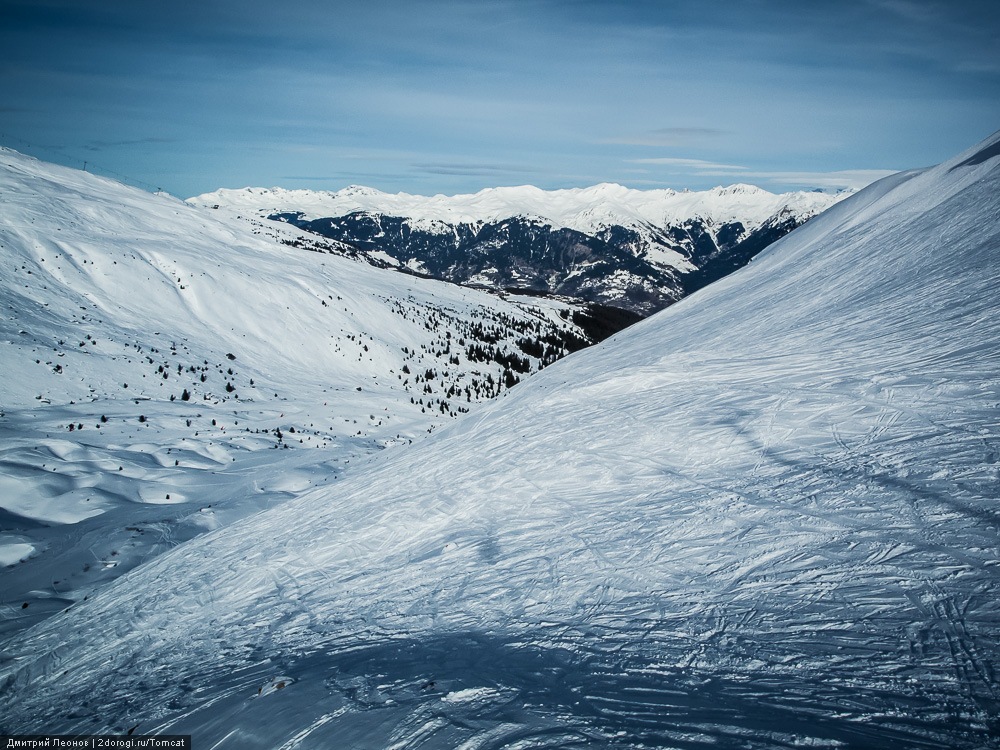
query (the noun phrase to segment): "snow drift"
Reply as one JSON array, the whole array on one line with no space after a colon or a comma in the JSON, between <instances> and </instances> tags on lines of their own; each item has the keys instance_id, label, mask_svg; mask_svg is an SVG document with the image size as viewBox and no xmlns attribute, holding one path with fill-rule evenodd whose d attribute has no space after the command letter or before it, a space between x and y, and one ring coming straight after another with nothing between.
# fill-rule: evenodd
<instances>
[{"instance_id":1,"label":"snow drift","mask_svg":"<svg viewBox=\"0 0 1000 750\"><path fill-rule=\"evenodd\" d=\"M415 446L385 454L367 471L174 549L7 645L1 702L2 730L190 732L203 747L502 748L582 747L997 746L1000 690L995 673L1000 639L1000 328L996 325L1000 279L999 134L942 166L889 177L844 201L774 245L748 267L597 347L556 364L483 409Z\"/></svg>"}]
</instances>

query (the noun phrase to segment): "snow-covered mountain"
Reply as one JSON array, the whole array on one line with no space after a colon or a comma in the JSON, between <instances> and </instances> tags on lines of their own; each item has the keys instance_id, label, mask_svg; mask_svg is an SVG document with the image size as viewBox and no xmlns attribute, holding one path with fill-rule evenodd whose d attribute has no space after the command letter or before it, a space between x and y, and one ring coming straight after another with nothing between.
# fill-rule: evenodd
<instances>
[{"instance_id":1,"label":"snow-covered mountain","mask_svg":"<svg viewBox=\"0 0 1000 750\"><path fill-rule=\"evenodd\" d=\"M309 218L341 216L360 211L412 219L415 226L432 229L445 225L489 223L517 216L531 217L555 226L592 234L611 226L663 226L680 223L692 217L700 217L716 225L740 221L757 226L782 210L804 213L818 213L837 200L838 196L815 192L798 192L776 195L754 186L739 184L705 191L639 190L606 183L590 187L547 191L531 186L489 188L474 194L422 196L403 193L390 194L367 187L351 186L336 192L271 188L222 189L190 199L194 203L223 205L249 212L274 213L300 211Z\"/></svg>"},{"instance_id":2,"label":"snow-covered mountain","mask_svg":"<svg viewBox=\"0 0 1000 750\"><path fill-rule=\"evenodd\" d=\"M287 226L239 220L4 150L0 152L0 301L0 566L0 632L17 629L50 615L144 560L188 538L336 479L374 451L409 442L465 412L566 353L590 343L589 330L599 323L586 309L557 300L495 295L382 270L342 257L342 248Z\"/></svg>"},{"instance_id":3,"label":"snow-covered mountain","mask_svg":"<svg viewBox=\"0 0 1000 750\"><path fill-rule=\"evenodd\" d=\"M495 188L468 195L426 197L406 194L389 194L356 185L337 192L254 188L224 189L189 199L194 205L225 207L246 215L282 220L361 250L374 261L464 284L559 293L649 314L743 265L766 246L847 195L799 192L776 195L751 185L736 185L700 192L630 189L612 183L587 188L547 191L530 186Z\"/></svg>"},{"instance_id":4,"label":"snow-covered mountain","mask_svg":"<svg viewBox=\"0 0 1000 750\"><path fill-rule=\"evenodd\" d=\"M939 167L895 175L868 187L773 245L751 265L599 345L549 367L491 404L415 444L383 453L363 470L164 554L5 644L0 709L2 731L116 731L190 733L204 747L357 748L923 747L986 748L1000 744L1000 513L1000 301L1000 139L998 135Z\"/></svg>"}]
</instances>

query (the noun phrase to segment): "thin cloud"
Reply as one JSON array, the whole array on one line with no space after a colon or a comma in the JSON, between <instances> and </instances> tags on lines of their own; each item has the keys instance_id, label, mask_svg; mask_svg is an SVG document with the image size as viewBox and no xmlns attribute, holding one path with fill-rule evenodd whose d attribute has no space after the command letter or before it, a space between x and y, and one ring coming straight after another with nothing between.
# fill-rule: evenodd
<instances>
[{"instance_id":1,"label":"thin cloud","mask_svg":"<svg viewBox=\"0 0 1000 750\"><path fill-rule=\"evenodd\" d=\"M748 168L744 166L719 163L698 159L667 157L658 157L656 158L628 159L627 163L667 166L676 167L702 173L706 170L721 171L738 173L746 171Z\"/></svg>"},{"instance_id":2,"label":"thin cloud","mask_svg":"<svg viewBox=\"0 0 1000 750\"><path fill-rule=\"evenodd\" d=\"M878 180L898 172L898 170L865 169L825 172L812 172L750 171L738 173L741 179L751 179L769 184L795 188L844 189L860 189ZM731 177L734 173L722 170L715 172L707 171L699 173L703 176Z\"/></svg>"},{"instance_id":3,"label":"thin cloud","mask_svg":"<svg viewBox=\"0 0 1000 750\"><path fill-rule=\"evenodd\" d=\"M290 175L284 175L279 179L293 181L309 181L328 182L333 179L330 175L322 176Z\"/></svg>"},{"instance_id":4,"label":"thin cloud","mask_svg":"<svg viewBox=\"0 0 1000 750\"><path fill-rule=\"evenodd\" d=\"M487 164L448 163L419 163L411 165L415 170L422 173L443 175L474 176L485 174L495 174L518 173L522 174L538 172L534 169L518 166Z\"/></svg>"},{"instance_id":5,"label":"thin cloud","mask_svg":"<svg viewBox=\"0 0 1000 750\"><path fill-rule=\"evenodd\" d=\"M925 0L919 3L911 0L870 0L870 4L896 15L898 17L914 23L927 24L937 21L941 15L941 10Z\"/></svg>"},{"instance_id":6,"label":"thin cloud","mask_svg":"<svg viewBox=\"0 0 1000 750\"><path fill-rule=\"evenodd\" d=\"M688 146L717 138L727 133L722 129L700 127L664 127L638 134L619 136L597 140L601 144L660 147L671 147Z\"/></svg>"},{"instance_id":7,"label":"thin cloud","mask_svg":"<svg viewBox=\"0 0 1000 750\"><path fill-rule=\"evenodd\" d=\"M777 171L755 170L745 166L718 163L700 159L661 157L662 158L630 159L629 163L661 166L670 168L674 171L686 173L699 177L713 177L755 181L770 185L800 188L841 189L860 189L877 180L892 174L899 170L866 169L827 171Z\"/></svg>"},{"instance_id":8,"label":"thin cloud","mask_svg":"<svg viewBox=\"0 0 1000 750\"><path fill-rule=\"evenodd\" d=\"M174 143L173 139L153 137L148 138L112 141L93 141L84 146L85 149L94 152L101 151L107 149L125 146Z\"/></svg>"},{"instance_id":9,"label":"thin cloud","mask_svg":"<svg viewBox=\"0 0 1000 750\"><path fill-rule=\"evenodd\" d=\"M993 60L980 60L976 61L965 61L957 63L953 67L954 71L960 73L987 74L1000 74L1000 62Z\"/></svg>"},{"instance_id":10,"label":"thin cloud","mask_svg":"<svg viewBox=\"0 0 1000 750\"><path fill-rule=\"evenodd\" d=\"M359 180L372 181L371 187L375 187L387 180L398 180L408 179L413 176L405 173L387 172L334 170L324 175L281 175L277 179L293 181L307 181L320 182L325 181L333 183L356 184Z\"/></svg>"}]
</instances>

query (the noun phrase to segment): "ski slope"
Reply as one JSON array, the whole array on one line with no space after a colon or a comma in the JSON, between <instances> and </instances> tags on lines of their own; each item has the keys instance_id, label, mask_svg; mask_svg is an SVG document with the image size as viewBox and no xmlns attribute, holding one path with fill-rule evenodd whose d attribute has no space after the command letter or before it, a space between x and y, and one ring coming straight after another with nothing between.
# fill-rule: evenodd
<instances>
[{"instance_id":1,"label":"ski slope","mask_svg":"<svg viewBox=\"0 0 1000 750\"><path fill-rule=\"evenodd\" d=\"M193 207L166 195L153 195L92 175L0 149L0 565L0 633L21 629L81 599L130 568L199 534L334 481L374 453L418 439L506 388L503 364L470 348L489 336L488 355L520 355L524 376L543 364L517 347L521 338L580 334L564 301L493 295L386 271L341 256L339 247L289 228Z\"/></svg>"},{"instance_id":2,"label":"ski slope","mask_svg":"<svg viewBox=\"0 0 1000 750\"><path fill-rule=\"evenodd\" d=\"M996 290L1000 285L1000 133L946 164L887 178L854 195L772 246L749 266L596 347L554 365L487 406L414 445L383 453L362 472L177 547L5 645L0 710L2 731L119 731L191 733L200 748L415 748L1000 747L1000 548L1000 343Z\"/></svg>"}]
</instances>

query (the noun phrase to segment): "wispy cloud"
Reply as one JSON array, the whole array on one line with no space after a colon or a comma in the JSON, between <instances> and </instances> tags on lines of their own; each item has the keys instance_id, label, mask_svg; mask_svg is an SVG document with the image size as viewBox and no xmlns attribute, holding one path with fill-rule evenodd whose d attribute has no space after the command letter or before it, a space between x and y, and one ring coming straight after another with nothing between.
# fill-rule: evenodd
<instances>
[{"instance_id":1,"label":"wispy cloud","mask_svg":"<svg viewBox=\"0 0 1000 750\"><path fill-rule=\"evenodd\" d=\"M744 172L739 177L762 181L768 184L794 188L847 189L860 189L880 179L896 173L899 170L865 169L843 170L827 172L816 171L788 172L776 171Z\"/></svg>"},{"instance_id":2,"label":"wispy cloud","mask_svg":"<svg viewBox=\"0 0 1000 750\"><path fill-rule=\"evenodd\" d=\"M871 5L887 11L907 21L922 24L933 23L941 17L941 9L926 0L915 2L911 0L869 0Z\"/></svg>"},{"instance_id":3,"label":"wispy cloud","mask_svg":"<svg viewBox=\"0 0 1000 750\"><path fill-rule=\"evenodd\" d=\"M629 159L628 163L666 166L675 167L688 171L703 173L707 170L731 172L742 172L748 169L744 166L718 163L699 159L668 157Z\"/></svg>"},{"instance_id":4,"label":"wispy cloud","mask_svg":"<svg viewBox=\"0 0 1000 750\"><path fill-rule=\"evenodd\" d=\"M618 136L597 140L600 144L660 147L674 147L695 145L725 135L726 131L720 129L703 127L664 127L635 134Z\"/></svg>"},{"instance_id":5,"label":"wispy cloud","mask_svg":"<svg viewBox=\"0 0 1000 750\"><path fill-rule=\"evenodd\" d=\"M751 180L774 186L802 188L838 189L859 189L877 180L896 172L898 170L868 169L826 171L777 171L753 169L745 166L719 163L700 159L667 157L660 158L630 159L628 163L668 167L672 173L690 174L700 177L715 177L727 179Z\"/></svg>"},{"instance_id":6,"label":"wispy cloud","mask_svg":"<svg viewBox=\"0 0 1000 750\"><path fill-rule=\"evenodd\" d=\"M536 169L521 166L489 164L449 163L416 163L411 166L418 172L430 174L468 176L475 176L487 174L493 175L511 173L519 173L524 174L537 172Z\"/></svg>"},{"instance_id":7,"label":"wispy cloud","mask_svg":"<svg viewBox=\"0 0 1000 750\"><path fill-rule=\"evenodd\" d=\"M769 186L779 186L787 188L835 190L848 189L860 189L884 177L894 174L899 170L859 169L860 170L818 171L746 171L736 172L724 170L698 172L700 176L727 178L737 178L743 181L751 181Z\"/></svg>"},{"instance_id":8,"label":"wispy cloud","mask_svg":"<svg viewBox=\"0 0 1000 750\"><path fill-rule=\"evenodd\" d=\"M96 152L112 148L126 146L175 143L173 139L154 137L146 138L111 141L92 141L84 146L85 150Z\"/></svg>"},{"instance_id":9,"label":"wispy cloud","mask_svg":"<svg viewBox=\"0 0 1000 750\"><path fill-rule=\"evenodd\" d=\"M409 179L413 176L402 173L351 171L332 171L327 175L280 175L278 179L287 182L282 185L301 182L324 183L327 189L339 189L344 186L362 181L375 183L372 187L377 187L383 181Z\"/></svg>"}]
</instances>

